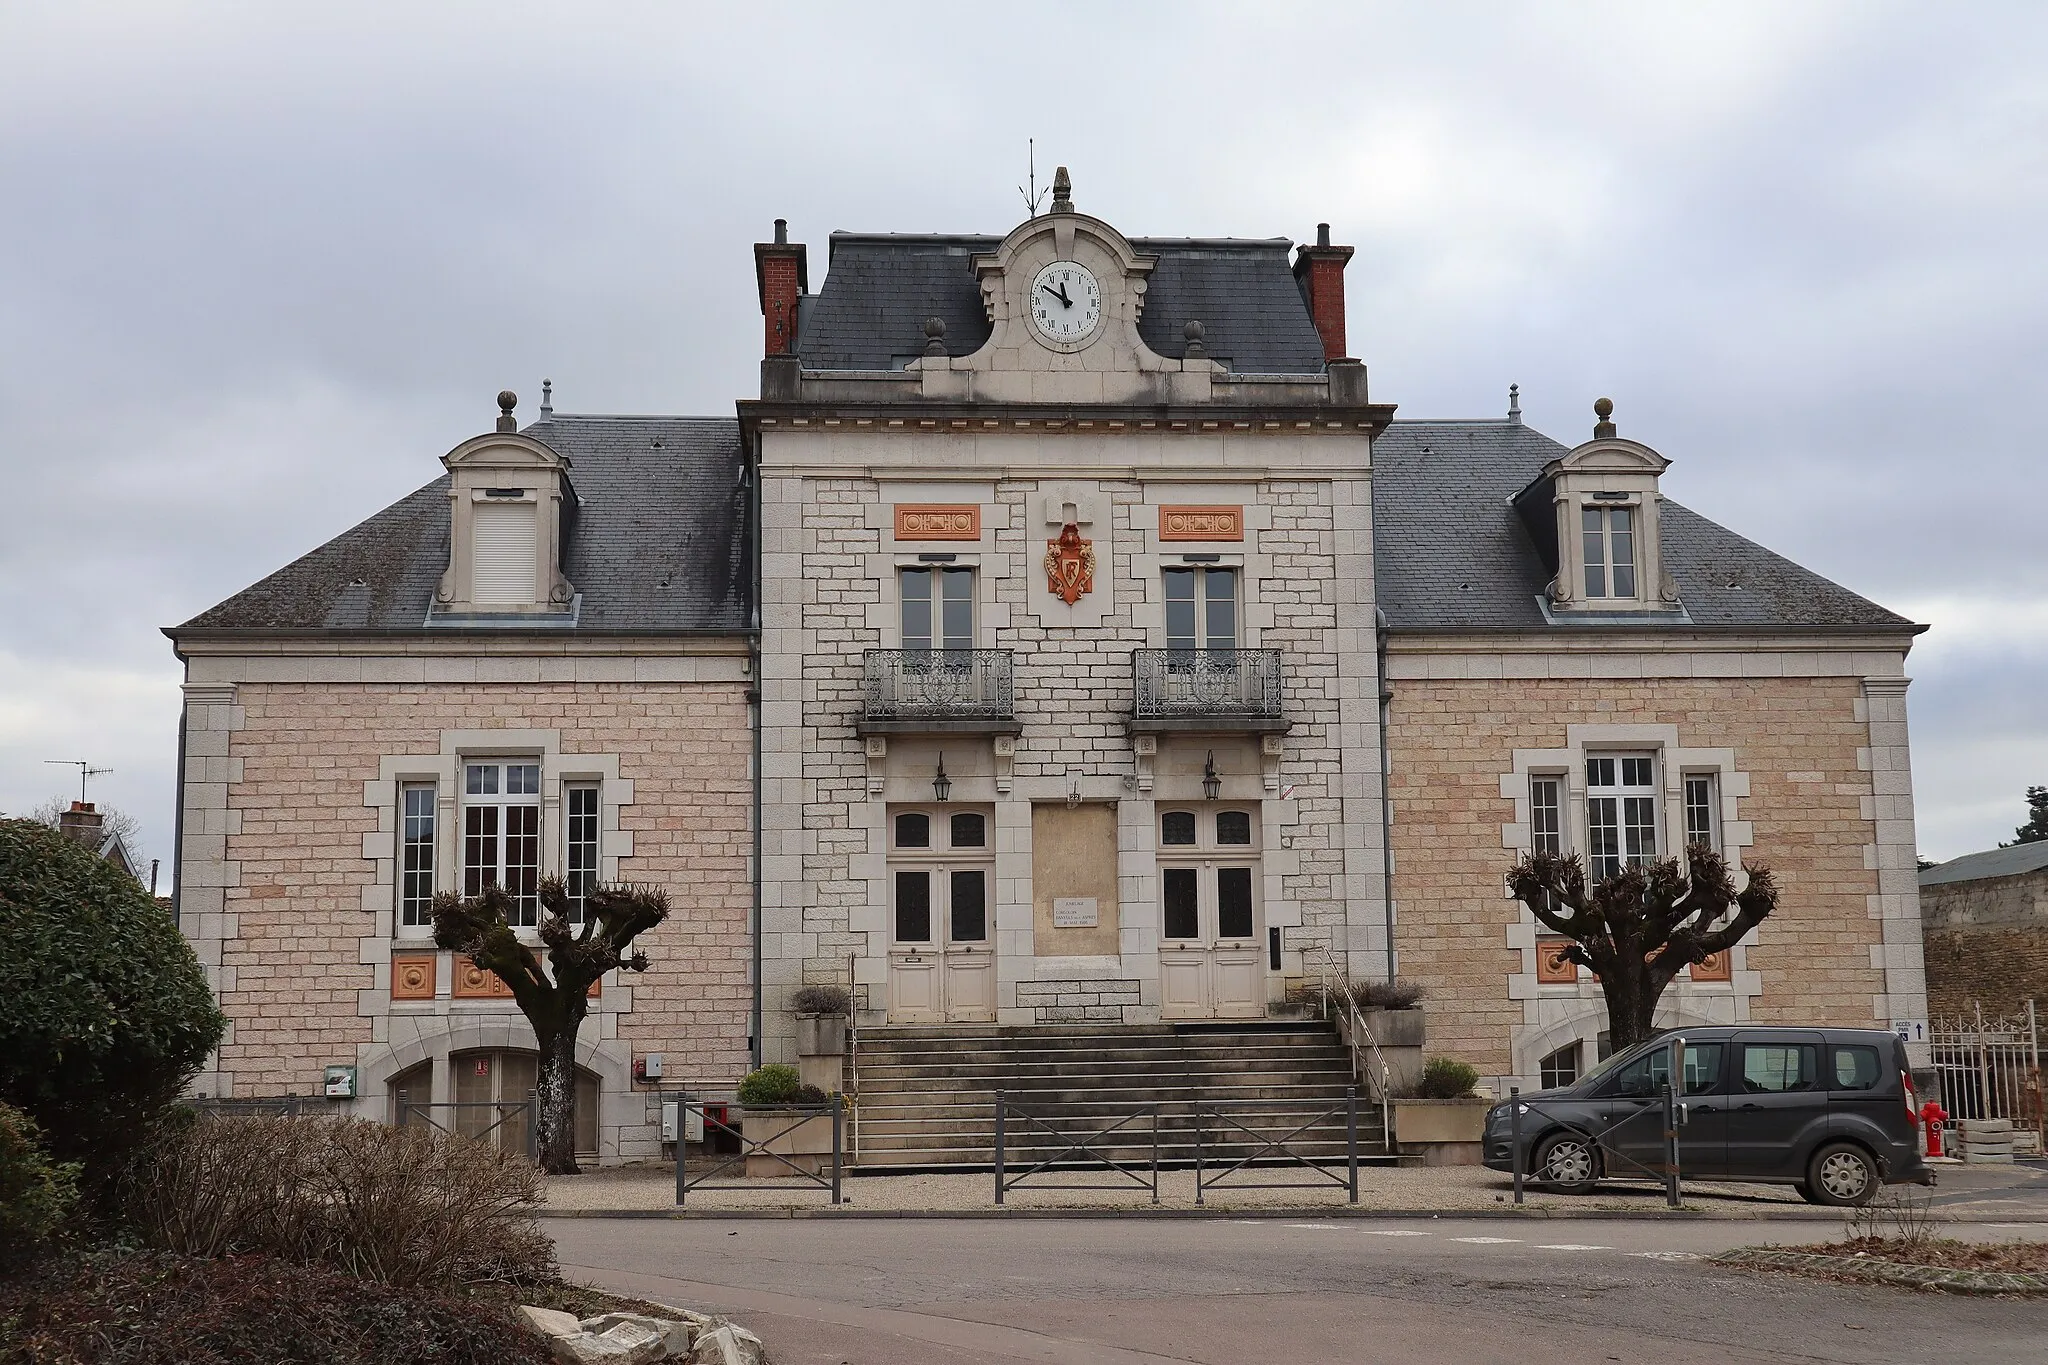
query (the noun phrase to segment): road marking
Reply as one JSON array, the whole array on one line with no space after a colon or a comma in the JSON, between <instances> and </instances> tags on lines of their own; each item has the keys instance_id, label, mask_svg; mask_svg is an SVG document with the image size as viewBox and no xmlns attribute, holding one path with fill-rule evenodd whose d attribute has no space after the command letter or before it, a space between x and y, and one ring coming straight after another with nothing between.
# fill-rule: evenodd
<instances>
[{"instance_id":1,"label":"road marking","mask_svg":"<svg viewBox=\"0 0 2048 1365\"><path fill-rule=\"evenodd\" d=\"M1473 1237L1461 1237L1448 1239L1455 1242L1484 1245L1492 1245L1518 1243L1523 1239L1479 1236Z\"/></svg>"},{"instance_id":2,"label":"road marking","mask_svg":"<svg viewBox=\"0 0 2048 1365\"><path fill-rule=\"evenodd\" d=\"M1678 1251L1648 1251L1628 1254L1637 1257L1669 1262L1695 1261L1704 1259L1701 1254Z\"/></svg>"},{"instance_id":3,"label":"road marking","mask_svg":"<svg viewBox=\"0 0 2048 1365\"><path fill-rule=\"evenodd\" d=\"M1614 1248L1606 1246L1587 1244L1540 1244L1537 1249L1543 1249L1569 1251L1581 1251L1610 1250Z\"/></svg>"},{"instance_id":4,"label":"road marking","mask_svg":"<svg viewBox=\"0 0 2048 1365\"><path fill-rule=\"evenodd\" d=\"M1316 1230L1338 1230L1337 1225L1316 1223L1288 1223L1287 1227L1295 1229Z\"/></svg>"},{"instance_id":5,"label":"road marking","mask_svg":"<svg viewBox=\"0 0 2048 1365\"><path fill-rule=\"evenodd\" d=\"M1427 1232L1416 1230L1358 1229L1362 1234L1395 1237L1412 1237L1433 1235Z\"/></svg>"}]
</instances>

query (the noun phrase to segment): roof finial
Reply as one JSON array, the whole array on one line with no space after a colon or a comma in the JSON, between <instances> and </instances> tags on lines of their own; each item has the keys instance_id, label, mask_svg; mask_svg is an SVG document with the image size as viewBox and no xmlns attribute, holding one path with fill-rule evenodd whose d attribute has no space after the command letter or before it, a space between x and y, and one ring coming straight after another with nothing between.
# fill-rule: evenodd
<instances>
[{"instance_id":1,"label":"roof finial","mask_svg":"<svg viewBox=\"0 0 2048 1365\"><path fill-rule=\"evenodd\" d=\"M944 339L948 329L946 320L940 316L935 315L924 319L923 331L926 338L924 354L928 356L944 356L948 354Z\"/></svg>"},{"instance_id":2,"label":"roof finial","mask_svg":"<svg viewBox=\"0 0 2048 1365\"><path fill-rule=\"evenodd\" d=\"M539 411L543 417L549 416L553 413L552 398L552 379L544 379L542 396Z\"/></svg>"},{"instance_id":3,"label":"roof finial","mask_svg":"<svg viewBox=\"0 0 2048 1365\"><path fill-rule=\"evenodd\" d=\"M496 430L501 433L513 432L517 431L517 423L513 413L518 401L516 393L510 390L504 390L499 393L497 400L501 411L496 424Z\"/></svg>"},{"instance_id":4,"label":"roof finial","mask_svg":"<svg viewBox=\"0 0 2048 1365\"><path fill-rule=\"evenodd\" d=\"M1058 166L1055 171L1051 212L1056 213L1070 213L1074 211L1069 172L1065 166Z\"/></svg>"},{"instance_id":5,"label":"roof finial","mask_svg":"<svg viewBox=\"0 0 2048 1365\"><path fill-rule=\"evenodd\" d=\"M1614 405L1610 398L1600 397L1593 405L1598 420L1594 426L1594 439L1608 439L1616 437L1616 425L1610 420Z\"/></svg>"},{"instance_id":6,"label":"roof finial","mask_svg":"<svg viewBox=\"0 0 2048 1365\"><path fill-rule=\"evenodd\" d=\"M1184 356L1188 358L1200 358L1205 356L1205 325L1199 320L1190 320L1184 326L1183 331L1185 343Z\"/></svg>"},{"instance_id":7,"label":"roof finial","mask_svg":"<svg viewBox=\"0 0 2048 1365\"><path fill-rule=\"evenodd\" d=\"M1521 424L1523 420L1522 412L1519 401L1519 385L1511 383L1509 390L1509 403L1507 417L1508 421L1515 424Z\"/></svg>"}]
</instances>

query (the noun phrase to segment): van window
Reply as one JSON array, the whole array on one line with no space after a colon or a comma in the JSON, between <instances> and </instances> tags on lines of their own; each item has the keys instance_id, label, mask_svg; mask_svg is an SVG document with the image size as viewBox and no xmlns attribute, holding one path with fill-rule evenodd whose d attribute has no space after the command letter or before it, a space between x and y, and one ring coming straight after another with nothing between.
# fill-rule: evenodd
<instances>
[{"instance_id":1,"label":"van window","mask_svg":"<svg viewBox=\"0 0 2048 1365\"><path fill-rule=\"evenodd\" d=\"M1748 1093L1780 1093L1811 1090L1817 1085L1817 1047L1807 1044L1743 1044L1742 1088Z\"/></svg>"},{"instance_id":2,"label":"van window","mask_svg":"<svg viewBox=\"0 0 2048 1365\"><path fill-rule=\"evenodd\" d=\"M1882 1071L1877 1048L1864 1046L1837 1046L1832 1049L1833 1089L1848 1091L1867 1091L1877 1087Z\"/></svg>"},{"instance_id":3,"label":"van window","mask_svg":"<svg viewBox=\"0 0 2048 1365\"><path fill-rule=\"evenodd\" d=\"M1670 1052L1669 1046L1659 1046L1630 1062L1618 1073L1614 1093L1630 1096L1645 1096L1659 1093L1668 1076ZM1719 1042L1686 1045L1684 1063L1684 1093L1690 1095L1709 1093L1718 1086L1723 1050Z\"/></svg>"}]
</instances>

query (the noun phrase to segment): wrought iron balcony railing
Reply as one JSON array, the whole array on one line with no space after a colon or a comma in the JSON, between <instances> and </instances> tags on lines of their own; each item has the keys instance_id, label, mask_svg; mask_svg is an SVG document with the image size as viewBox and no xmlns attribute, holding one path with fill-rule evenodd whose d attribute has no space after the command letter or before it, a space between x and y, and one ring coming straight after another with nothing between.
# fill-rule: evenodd
<instances>
[{"instance_id":1,"label":"wrought iron balcony railing","mask_svg":"<svg viewBox=\"0 0 2048 1365\"><path fill-rule=\"evenodd\" d=\"M1279 721L1283 716L1280 650L1198 648L1194 649L1141 649L1133 651L1136 720L1183 720L1218 719Z\"/></svg>"},{"instance_id":2,"label":"wrought iron balcony railing","mask_svg":"<svg viewBox=\"0 0 2048 1365\"><path fill-rule=\"evenodd\" d=\"M1015 717L1011 651L1003 649L872 649L865 651L864 719L871 722L926 721L1006 721Z\"/></svg>"}]
</instances>

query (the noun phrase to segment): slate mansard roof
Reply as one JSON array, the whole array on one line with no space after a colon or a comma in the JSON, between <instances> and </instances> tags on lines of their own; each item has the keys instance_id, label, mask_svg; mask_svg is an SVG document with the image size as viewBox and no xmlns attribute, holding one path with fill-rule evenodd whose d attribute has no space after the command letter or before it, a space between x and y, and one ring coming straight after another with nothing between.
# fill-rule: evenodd
<instances>
[{"instance_id":1,"label":"slate mansard roof","mask_svg":"<svg viewBox=\"0 0 2048 1365\"><path fill-rule=\"evenodd\" d=\"M579 504L562 571L581 598L573 633L742 633L751 628L750 569L746 532L748 498L737 421L729 418L580 416L557 414L521 430L567 458ZM449 479L445 475L172 632L213 630L447 633L451 627L424 624L449 554Z\"/></svg>"},{"instance_id":2,"label":"slate mansard roof","mask_svg":"<svg viewBox=\"0 0 2048 1365\"><path fill-rule=\"evenodd\" d=\"M829 268L820 292L802 298L796 348L805 369L895 371L924 351L924 320L935 315L946 320L945 347L954 356L976 351L992 333L971 257L997 249L1003 239L995 236L833 233L829 241ZM1139 324L1140 337L1159 355L1178 360L1185 353L1184 325L1191 320L1203 322L1205 354L1237 373L1311 374L1325 371L1323 346L1292 274L1287 240L1132 238L1133 249L1159 258L1149 277Z\"/></svg>"},{"instance_id":3,"label":"slate mansard roof","mask_svg":"<svg viewBox=\"0 0 2048 1365\"><path fill-rule=\"evenodd\" d=\"M1374 565L1377 600L1392 629L1424 631L1551 629L1537 600L1553 575L1509 500L1537 478L1544 465L1568 453L1566 447L1517 421L1396 421L1373 443ZM1703 629L1918 631L1912 622L1664 498L1659 505L1665 562L1676 581L1687 624Z\"/></svg>"}]
</instances>

